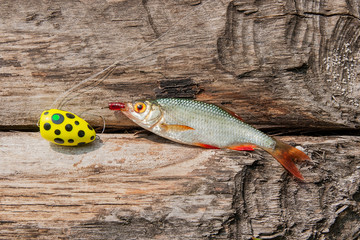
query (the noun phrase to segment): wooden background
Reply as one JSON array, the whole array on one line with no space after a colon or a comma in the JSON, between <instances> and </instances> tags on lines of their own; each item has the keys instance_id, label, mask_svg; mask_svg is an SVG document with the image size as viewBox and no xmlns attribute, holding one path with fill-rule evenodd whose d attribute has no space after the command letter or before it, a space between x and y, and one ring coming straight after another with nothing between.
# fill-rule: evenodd
<instances>
[{"instance_id":1,"label":"wooden background","mask_svg":"<svg viewBox=\"0 0 360 240\"><path fill-rule=\"evenodd\" d=\"M357 0L311 1L147 0L64 0L60 1L42 0L0 0L0 239L250 239L255 236L264 239L357 239L360 235L360 107L360 64L360 4ZM271 156L260 150L253 153L203 149L180 145L150 134L136 135L128 134L139 128L123 116L104 108L111 101L159 97L185 97L220 104L238 113L247 122L271 134L282 135L281 140L300 147L312 158L312 162L299 165L306 182L294 180ZM57 107L80 115L101 131L103 123L100 116L106 119L106 132L93 144L79 148L53 146L41 138L36 125L41 112L52 107ZM107 79L96 78L83 81L115 62L119 63Z\"/></svg>"}]
</instances>

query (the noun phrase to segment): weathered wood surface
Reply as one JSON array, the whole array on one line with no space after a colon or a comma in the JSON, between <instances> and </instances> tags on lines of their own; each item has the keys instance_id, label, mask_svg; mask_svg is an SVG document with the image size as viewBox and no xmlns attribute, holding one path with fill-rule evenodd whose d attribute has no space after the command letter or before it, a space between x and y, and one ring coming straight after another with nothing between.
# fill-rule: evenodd
<instances>
[{"instance_id":1,"label":"weathered wood surface","mask_svg":"<svg viewBox=\"0 0 360 240\"><path fill-rule=\"evenodd\" d=\"M260 127L288 129L299 128L309 131L324 129L349 129L358 134L360 119L359 97L360 93L359 68L360 5L358 1L302 1L188 0L180 1L148 0L44 1L0 0L0 130L34 129L42 111L55 106L82 116L94 126L102 126L101 115L106 119L107 129L133 129L135 125L123 116L102 108L110 101L163 97L187 97L222 104L240 114L247 122ZM313 160L311 164L301 164L301 171L308 182L302 183L294 180L266 153L259 151L252 153L200 149L172 143L152 135L145 138L137 138L131 135L102 135L102 142L79 148L63 148L49 144L36 133L0 132L0 239L9 239L247 239L256 236L267 239L358 239L360 232L360 184L359 136L310 137L282 137L287 141L302 145ZM120 63L108 78L100 80L81 81L116 62ZM61 95L73 87L69 94Z\"/></svg>"},{"instance_id":2,"label":"weathered wood surface","mask_svg":"<svg viewBox=\"0 0 360 240\"><path fill-rule=\"evenodd\" d=\"M290 177L272 157L260 150L251 153L226 150L211 150L186 146L170 142L154 135L137 136L126 134L101 135L101 141L80 148L62 147L51 144L42 139L38 133L0 133L0 239L215 239L250 239L253 235L266 239L357 239L360 235L360 178L359 137L281 137L285 141L300 144L313 160L309 163L298 164L307 182L300 182Z\"/></svg>"},{"instance_id":3,"label":"weathered wood surface","mask_svg":"<svg viewBox=\"0 0 360 240\"><path fill-rule=\"evenodd\" d=\"M109 0L87 1L42 1L0 0L0 86L1 90L0 127L7 129L34 128L40 113L51 106L55 99L66 90L117 60L124 64L117 67L110 77L101 82L89 82L80 86L63 101L62 109L78 113L89 112L86 117L95 125L102 125L99 115L104 116L111 127L134 127L133 123L121 117L120 121L110 112L102 108L110 101L149 97L189 97L223 104L240 114L249 123L264 127L309 128L358 128L360 123L359 104L359 45L360 26L358 1L289 1L246 1L242 0L202 1L197 0L179 1L146 0L142 1Z\"/></svg>"}]
</instances>

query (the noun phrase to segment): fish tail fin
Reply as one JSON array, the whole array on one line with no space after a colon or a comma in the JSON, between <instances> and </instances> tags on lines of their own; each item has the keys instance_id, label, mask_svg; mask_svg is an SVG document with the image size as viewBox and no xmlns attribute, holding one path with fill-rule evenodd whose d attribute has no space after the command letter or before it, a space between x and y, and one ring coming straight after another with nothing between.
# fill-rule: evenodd
<instances>
[{"instance_id":1,"label":"fish tail fin","mask_svg":"<svg viewBox=\"0 0 360 240\"><path fill-rule=\"evenodd\" d=\"M273 139L277 142L274 149L263 149L265 150L269 153L286 169L293 175L301 180L305 180L301 174L295 164L294 161L301 161L310 160L310 158L304 153L300 150L285 143L276 139Z\"/></svg>"}]
</instances>

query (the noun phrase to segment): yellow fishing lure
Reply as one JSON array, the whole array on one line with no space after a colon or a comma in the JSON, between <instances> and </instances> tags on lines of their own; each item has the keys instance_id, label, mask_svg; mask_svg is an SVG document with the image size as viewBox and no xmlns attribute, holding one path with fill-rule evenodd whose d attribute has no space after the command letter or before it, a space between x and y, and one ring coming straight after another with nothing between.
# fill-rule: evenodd
<instances>
[{"instance_id":1,"label":"yellow fishing lure","mask_svg":"<svg viewBox=\"0 0 360 240\"><path fill-rule=\"evenodd\" d=\"M39 121L39 125L41 136L47 140L56 144L66 146L74 146L83 145L91 142L95 140L96 135L95 131L86 121L74 114L70 112L64 111L57 109L51 109L45 111L42 113Z\"/></svg>"}]
</instances>

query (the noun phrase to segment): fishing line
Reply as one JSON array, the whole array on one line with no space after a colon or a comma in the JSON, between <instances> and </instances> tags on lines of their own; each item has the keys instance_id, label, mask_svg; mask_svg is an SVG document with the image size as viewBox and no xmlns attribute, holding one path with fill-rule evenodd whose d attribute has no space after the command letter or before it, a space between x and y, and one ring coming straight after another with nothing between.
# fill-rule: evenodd
<instances>
[{"instance_id":1,"label":"fishing line","mask_svg":"<svg viewBox=\"0 0 360 240\"><path fill-rule=\"evenodd\" d=\"M93 75L91 78L87 79L84 80L72 87L66 91L57 98L52 105L52 109L54 105L59 109L63 107L66 103L73 99L74 99L83 93L87 91L85 88L81 88L88 82L90 82L88 86L87 87L93 86L91 87L94 88L97 86L110 75L115 70L116 66L115 65L111 65L98 73ZM71 98L67 98L70 94L76 90L78 87L79 89L76 95L72 96ZM62 99L57 105L56 102L60 100L58 99ZM96 77L100 77L98 78L96 80ZM90 83L91 80L95 80L91 82ZM84 90L85 91L80 91L80 90ZM105 74L102 76L100 75Z\"/></svg>"},{"instance_id":2,"label":"fishing line","mask_svg":"<svg viewBox=\"0 0 360 240\"><path fill-rule=\"evenodd\" d=\"M102 119L103 125L102 130L100 134L103 134L105 132L106 124L105 119L102 115L92 114L94 113L90 113L88 112L94 109L87 109L85 110L78 115L81 115L79 116L88 115L96 117L100 117Z\"/></svg>"},{"instance_id":3,"label":"fishing line","mask_svg":"<svg viewBox=\"0 0 360 240\"><path fill-rule=\"evenodd\" d=\"M174 31L180 27L185 28L184 24L185 20L192 16L199 13L205 6L211 8L205 11L206 19L209 17L209 12L214 6L212 5L210 0L203 2L200 6L196 6L184 16L179 19L172 24L169 28L154 40L135 50L126 56L122 58L117 60L113 63L102 70L81 81L70 88L58 96L52 104L50 108L55 108L59 109L64 107L68 102L78 97L82 94L94 89L112 74L118 66L120 66L143 59L162 52L173 47L164 47L159 50L154 50L148 54L144 54L144 50L148 48L156 43L160 41L165 37L172 31ZM103 123L103 127L101 133L104 133L106 126L105 118L102 116L100 116ZM99 117L99 115L92 114L86 113L87 114ZM135 56L140 53L143 55L137 57ZM88 111L92 109L88 109L84 111ZM70 94L75 93L74 96ZM222 1L220 2L224 5ZM209 5L207 4L209 1Z\"/></svg>"},{"instance_id":4,"label":"fishing line","mask_svg":"<svg viewBox=\"0 0 360 240\"><path fill-rule=\"evenodd\" d=\"M102 117L103 124L103 128L101 133L99 134L103 134L105 131L106 125L105 118L104 117L100 115L101 119Z\"/></svg>"},{"instance_id":5,"label":"fishing line","mask_svg":"<svg viewBox=\"0 0 360 240\"><path fill-rule=\"evenodd\" d=\"M69 89L58 96L55 100L51 106L57 108L63 107L65 103L71 100L66 100L67 96L77 89L82 87L93 80L95 81L89 85L94 84L94 88L98 85L110 75L114 71L117 66L123 65L143 58L143 57L138 58L130 60L127 60L131 57L149 47L159 41L167 35L171 30L176 29L176 27L181 25L181 23L189 17L189 16L203 8L203 7L208 0L199 5L201 6L196 7L192 10L170 27L162 34L157 38L139 49L134 51L130 54L124 58L116 61L112 64L100 71L81 81ZM155 53L152 53L148 55L149 57ZM76 95L77 97L80 93ZM162 50L157 52L164 51ZM70 99L74 99L74 97Z\"/></svg>"},{"instance_id":6,"label":"fishing line","mask_svg":"<svg viewBox=\"0 0 360 240\"><path fill-rule=\"evenodd\" d=\"M190 28L182 23L192 15L196 18L200 14L200 10L206 6L207 8L203 14L209 16L208 12L212 12L216 7L217 2L212 2L209 0L204 2L199 6L194 7L191 11L183 13L185 14L177 20L175 19L169 28L156 38L154 40L135 50L123 58L117 60L102 70L79 82L58 96L52 104L50 109L43 112L37 125L39 126L41 135L45 139L55 144L66 146L77 146L86 144L91 142L98 138L94 130L85 120L70 112L60 110L66 103L84 93L90 89L94 89L114 72L117 66L124 65L128 63L140 60L175 47L186 47L190 44L179 44L179 37L184 36L184 32L181 32L180 36L176 35L178 32L174 32L175 36L170 35L175 39L170 38L171 41L177 43L177 45L160 46L160 44L153 49L151 49L152 52L148 54L144 54L144 50L160 41L172 31L181 27L181 30L187 27L189 31L193 30L198 31L198 30L202 31L204 29L197 26ZM103 128L101 133L104 133L106 125L104 116L100 116L103 122ZM87 114L99 117L98 115L88 113L89 108L85 110ZM76 94L72 96L69 95L75 92ZM206 21L211 23L213 19ZM152 30L158 35L154 29ZM141 56L137 55L141 52ZM211 36L206 33L206 36ZM196 23L198 21L191 21ZM223 5L225 4L221 1Z\"/></svg>"}]
</instances>

